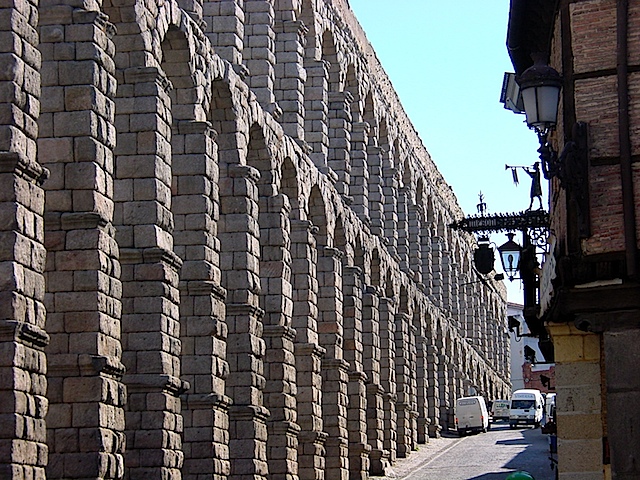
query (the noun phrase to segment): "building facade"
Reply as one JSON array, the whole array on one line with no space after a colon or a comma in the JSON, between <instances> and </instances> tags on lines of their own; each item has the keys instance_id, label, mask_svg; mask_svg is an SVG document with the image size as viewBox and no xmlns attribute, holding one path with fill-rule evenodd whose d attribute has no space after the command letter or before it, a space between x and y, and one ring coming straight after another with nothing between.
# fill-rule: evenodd
<instances>
[{"instance_id":1,"label":"building facade","mask_svg":"<svg viewBox=\"0 0 640 480\"><path fill-rule=\"evenodd\" d=\"M640 287L638 283L638 221L640 212L638 158L640 152L639 127L640 3L635 0L566 0L547 2L528 0L512 0L509 26L508 47L518 77L533 64L530 54L546 56L549 65L561 74L562 88L556 129L549 138L558 157L553 160L557 171L550 181L550 255L542 268L539 313L532 321L544 324L553 341L556 375L559 479L640 479L640 413L637 407L640 396L640 374L637 367L640 354Z\"/></svg>"},{"instance_id":2,"label":"building facade","mask_svg":"<svg viewBox=\"0 0 640 480\"><path fill-rule=\"evenodd\" d=\"M555 365L551 362L547 362L538 344L538 338L530 332L529 328L523 316L523 305L509 302L507 308L508 317L510 321L517 321L519 325L510 328L510 354L511 360L510 367L511 371L510 378L513 391L520 389L537 389L544 393L555 391Z\"/></svg>"},{"instance_id":3,"label":"building facade","mask_svg":"<svg viewBox=\"0 0 640 480\"><path fill-rule=\"evenodd\" d=\"M501 283L479 280L471 264L474 239L447 226L462 215L454 196L419 139L346 0L87 0L23 0L0 5L0 477L4 479L363 479L379 473L444 429L454 401L471 386L489 398L503 398L510 390L505 291Z\"/></svg>"}]
</instances>

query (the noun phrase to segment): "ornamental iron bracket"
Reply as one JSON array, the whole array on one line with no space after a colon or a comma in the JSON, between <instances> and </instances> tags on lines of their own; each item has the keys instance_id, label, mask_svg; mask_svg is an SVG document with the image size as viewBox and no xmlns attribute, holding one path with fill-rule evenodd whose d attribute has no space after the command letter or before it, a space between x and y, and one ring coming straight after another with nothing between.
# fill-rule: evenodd
<instances>
[{"instance_id":1,"label":"ornamental iron bracket","mask_svg":"<svg viewBox=\"0 0 640 480\"><path fill-rule=\"evenodd\" d=\"M533 244L540 246L544 245L550 224L548 211L540 210L528 210L523 212L517 213L469 216L450 224L451 228L465 231L471 233L492 233L527 230Z\"/></svg>"}]
</instances>

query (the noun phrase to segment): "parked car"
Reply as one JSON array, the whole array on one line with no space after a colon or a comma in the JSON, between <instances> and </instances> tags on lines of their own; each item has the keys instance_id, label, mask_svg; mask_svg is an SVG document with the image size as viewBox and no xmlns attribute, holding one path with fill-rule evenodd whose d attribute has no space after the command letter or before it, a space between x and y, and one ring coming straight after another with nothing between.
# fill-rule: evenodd
<instances>
[{"instance_id":1,"label":"parked car","mask_svg":"<svg viewBox=\"0 0 640 480\"><path fill-rule=\"evenodd\" d=\"M490 428L489 415L484 398L480 396L461 397L456 401L455 422L456 428L460 437L467 433L472 432L476 433L481 432L485 433Z\"/></svg>"}]
</instances>

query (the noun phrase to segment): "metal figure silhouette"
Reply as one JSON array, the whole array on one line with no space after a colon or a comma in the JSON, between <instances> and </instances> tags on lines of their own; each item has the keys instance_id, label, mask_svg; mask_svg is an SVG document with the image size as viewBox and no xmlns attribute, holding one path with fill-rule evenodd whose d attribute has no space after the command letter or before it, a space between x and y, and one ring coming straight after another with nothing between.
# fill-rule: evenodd
<instances>
[{"instance_id":1,"label":"metal figure silhouette","mask_svg":"<svg viewBox=\"0 0 640 480\"><path fill-rule=\"evenodd\" d=\"M530 202L528 209L528 211L532 210L534 199L537 198L539 202L539 209L543 210L542 199L541 174L540 169L540 163L536 161L532 168L523 167L523 170L531 177Z\"/></svg>"},{"instance_id":2,"label":"metal figure silhouette","mask_svg":"<svg viewBox=\"0 0 640 480\"><path fill-rule=\"evenodd\" d=\"M533 206L534 200L537 198L539 202L539 210L543 210L542 199L541 174L540 167L540 162L536 162L532 167L523 166L521 165L515 166L505 165L505 169L511 169L514 183L517 187L519 183L517 172L519 168L525 171L531 177L530 202L529 206L526 211L531 211Z\"/></svg>"}]
</instances>

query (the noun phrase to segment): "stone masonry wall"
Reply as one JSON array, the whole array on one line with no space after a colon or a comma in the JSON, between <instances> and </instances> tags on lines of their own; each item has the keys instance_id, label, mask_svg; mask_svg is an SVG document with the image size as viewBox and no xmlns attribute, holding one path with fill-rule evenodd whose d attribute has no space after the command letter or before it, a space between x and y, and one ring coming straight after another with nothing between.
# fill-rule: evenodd
<instances>
[{"instance_id":1,"label":"stone masonry wall","mask_svg":"<svg viewBox=\"0 0 640 480\"><path fill-rule=\"evenodd\" d=\"M38 4L24 0L0 6L0 418L0 477L4 479L229 479L346 480L377 475L448 426L455 399L475 389L493 400L510 393L505 291L501 283L478 283L471 262L474 239L447 226L464 213L417 135L346 0L156 0L88 1L46 0Z\"/></svg>"}]
</instances>

